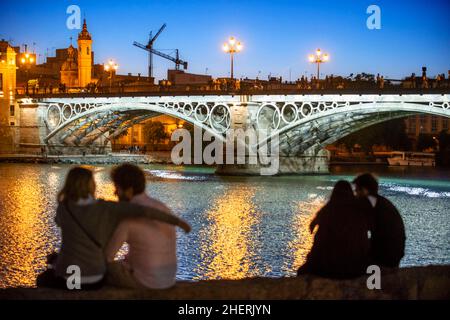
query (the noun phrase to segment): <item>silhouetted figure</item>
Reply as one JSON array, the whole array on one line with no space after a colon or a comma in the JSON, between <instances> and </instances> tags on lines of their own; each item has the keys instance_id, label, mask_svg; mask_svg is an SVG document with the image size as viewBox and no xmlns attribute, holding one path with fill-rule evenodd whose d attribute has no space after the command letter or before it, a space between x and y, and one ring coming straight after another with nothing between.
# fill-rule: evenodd
<instances>
[{"instance_id":1,"label":"silhouetted figure","mask_svg":"<svg viewBox=\"0 0 450 320\"><path fill-rule=\"evenodd\" d=\"M186 222L155 207L150 208L130 203L105 201L95 198L96 185L92 171L86 168L74 167L68 173L64 186L58 195L58 205L55 218L55 222L61 229L62 242L60 251L56 256L52 254L50 259L54 264L52 268L45 271L37 277L37 287L45 287L66 288L66 276L70 275L66 272L70 266L75 265L79 267L81 272L81 285L83 289L98 289L103 285L106 271L106 262L105 249L116 228L126 218L144 218L151 222L156 220L181 227L187 231L191 228Z\"/></svg>"},{"instance_id":2,"label":"silhouetted figure","mask_svg":"<svg viewBox=\"0 0 450 320\"><path fill-rule=\"evenodd\" d=\"M403 256L404 256L405 240L406 239L404 225L402 218L399 212L393 204L389 200L378 194L378 183L372 174L367 173L359 176L353 181L356 186L356 195L360 198L367 198L374 209L370 222L371 236L371 264L375 264L379 266L392 267L398 267Z\"/></svg>"},{"instance_id":3,"label":"silhouetted figure","mask_svg":"<svg viewBox=\"0 0 450 320\"><path fill-rule=\"evenodd\" d=\"M129 218L122 221L116 229L107 246L105 251L108 262L108 282L113 285L123 287L140 288L144 287L158 289L169 288L175 284L177 271L176 240L176 231L174 226L164 223L159 223L155 221L148 222L140 218ZM127 202L157 209L169 215L173 215L170 209L164 204L156 199L150 197L146 192L146 180L144 172L137 166L130 164L123 164L113 169L111 176L115 186L116 194L121 202ZM124 261L115 261L116 254L125 242L129 245L129 250Z\"/></svg>"},{"instance_id":4,"label":"silhouetted figure","mask_svg":"<svg viewBox=\"0 0 450 320\"><path fill-rule=\"evenodd\" d=\"M335 186L329 201L317 214L309 226L312 233L316 226L319 228L314 237L314 243L307 257L306 263L298 269L298 275L311 273L321 276L333 278L350 278L365 274L369 259L370 242L368 237L370 208L369 202L355 198L350 183L346 181L338 181Z\"/></svg>"}]
</instances>

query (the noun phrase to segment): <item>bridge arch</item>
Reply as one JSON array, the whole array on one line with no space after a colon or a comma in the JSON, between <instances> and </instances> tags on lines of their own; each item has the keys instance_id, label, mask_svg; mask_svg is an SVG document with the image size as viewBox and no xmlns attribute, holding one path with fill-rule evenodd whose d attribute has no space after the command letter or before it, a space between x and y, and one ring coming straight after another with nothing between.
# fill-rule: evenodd
<instances>
[{"instance_id":1,"label":"bridge arch","mask_svg":"<svg viewBox=\"0 0 450 320\"><path fill-rule=\"evenodd\" d=\"M44 138L45 143L48 143L50 139L63 132L76 122L97 115L120 113L123 117L138 112L136 118L140 117L140 122L132 122L135 124L159 115L168 115L185 121L206 131L220 141L224 141L224 137L223 133L230 127L231 115L229 107L226 103L215 103L211 107L206 103L197 103L195 109L192 103L186 103L181 107L179 103L154 103L132 102L113 102L115 103L95 104L90 104L86 107L81 107L80 103L67 104L69 103L47 103L46 123L51 130L49 134ZM57 107L60 114L60 121L51 126L49 117L51 110L55 110ZM68 112L70 106L70 115L64 115L64 112ZM204 116L200 118L199 114ZM147 117L143 116L147 113Z\"/></svg>"},{"instance_id":2,"label":"bridge arch","mask_svg":"<svg viewBox=\"0 0 450 320\"><path fill-rule=\"evenodd\" d=\"M347 135L372 125L392 119L399 118L422 113L446 117L450 118L450 108L448 102L444 102L436 103L432 102L425 104L421 103L401 102L371 102L367 103L355 103L357 104L344 103L340 106L336 105L319 108L320 104L308 115L299 118L295 121L284 123L285 125L280 128L273 130L270 136L263 140L258 142L258 148L273 140L275 136L278 136L280 145L287 139L288 133L297 132L289 136L298 136L297 143L293 138L290 144L310 142L315 139L315 143L305 143L322 147L327 144L331 144ZM305 146L301 146L301 151L305 151ZM311 107L311 103L307 102L308 106ZM280 121L283 122L282 116Z\"/></svg>"}]
</instances>

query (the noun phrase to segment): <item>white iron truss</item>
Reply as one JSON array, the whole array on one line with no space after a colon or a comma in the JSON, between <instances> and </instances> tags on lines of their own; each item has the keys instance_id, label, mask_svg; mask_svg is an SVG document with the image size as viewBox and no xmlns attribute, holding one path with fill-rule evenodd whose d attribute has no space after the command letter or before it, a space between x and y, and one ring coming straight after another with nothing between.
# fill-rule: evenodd
<instances>
[{"instance_id":1,"label":"white iron truss","mask_svg":"<svg viewBox=\"0 0 450 320\"><path fill-rule=\"evenodd\" d=\"M232 127L233 119L232 107L241 106L248 109L248 120L246 125L261 130L270 130L269 140L275 135L281 136L280 142L285 150L296 153L303 152L312 147L322 147L352 132L376 123L413 114L426 113L450 118L450 109L449 94L425 94L381 95L363 94L327 95L265 95L243 96L189 96L89 98L76 98L44 99L38 103L44 108L44 121L49 132L44 140L47 144L50 140L56 139L61 143L90 144L103 135L110 140L133 125L155 116L164 114L184 120L203 129L223 141L228 130Z\"/></svg>"}]
</instances>

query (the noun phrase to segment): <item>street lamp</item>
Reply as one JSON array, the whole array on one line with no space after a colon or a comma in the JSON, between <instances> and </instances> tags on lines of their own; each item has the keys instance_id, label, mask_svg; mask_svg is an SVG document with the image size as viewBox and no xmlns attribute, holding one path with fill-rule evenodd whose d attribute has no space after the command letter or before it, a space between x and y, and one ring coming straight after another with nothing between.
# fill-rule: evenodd
<instances>
[{"instance_id":1,"label":"street lamp","mask_svg":"<svg viewBox=\"0 0 450 320\"><path fill-rule=\"evenodd\" d=\"M329 55L327 54L323 54L320 49L317 49L317 50L314 56L314 54L309 55L309 61L312 63L316 63L317 65L317 80L319 80L320 74L320 64L328 61L329 59Z\"/></svg>"},{"instance_id":2,"label":"street lamp","mask_svg":"<svg viewBox=\"0 0 450 320\"><path fill-rule=\"evenodd\" d=\"M28 87L29 77L29 69L34 62L35 62L34 57L27 52L25 52L20 60L21 64L26 67L26 93L28 96L29 90L29 85Z\"/></svg>"},{"instance_id":3,"label":"street lamp","mask_svg":"<svg viewBox=\"0 0 450 320\"><path fill-rule=\"evenodd\" d=\"M233 78L234 58L234 54L239 52L243 50L243 45L233 37L230 37L228 41L229 42L227 42L223 44L223 51L230 54L231 64L231 72L230 75L232 80Z\"/></svg>"},{"instance_id":4,"label":"street lamp","mask_svg":"<svg viewBox=\"0 0 450 320\"><path fill-rule=\"evenodd\" d=\"M107 64L104 64L104 69L105 71L110 73L109 79L110 81L110 91L111 93L112 84L112 80L113 72L117 71L118 67L118 65L119 64L115 63L111 58Z\"/></svg>"}]
</instances>

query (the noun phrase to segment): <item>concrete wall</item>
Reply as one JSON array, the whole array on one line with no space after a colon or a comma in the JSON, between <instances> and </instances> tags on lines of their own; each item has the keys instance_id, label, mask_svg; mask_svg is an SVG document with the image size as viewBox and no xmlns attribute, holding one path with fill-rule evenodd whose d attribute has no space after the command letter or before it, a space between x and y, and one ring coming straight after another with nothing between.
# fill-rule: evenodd
<instances>
[{"instance_id":1,"label":"concrete wall","mask_svg":"<svg viewBox=\"0 0 450 320\"><path fill-rule=\"evenodd\" d=\"M190 282L186 281L180 281L172 288L165 290L140 290L106 287L98 291L66 291L41 288L37 289L6 289L0 290L0 299L69 299L73 300L88 299L172 299L176 300L181 299L193 300L200 299L231 300L249 299L256 300L315 299L329 299L360 300L373 299L377 300L386 299L406 299L410 300L423 299L450 299L450 265L436 266L404 268L397 270L388 270L381 272L381 290L368 290L366 276L349 280L335 280L311 276L307 276L287 278L254 278L238 280L218 280Z\"/></svg>"}]
</instances>

